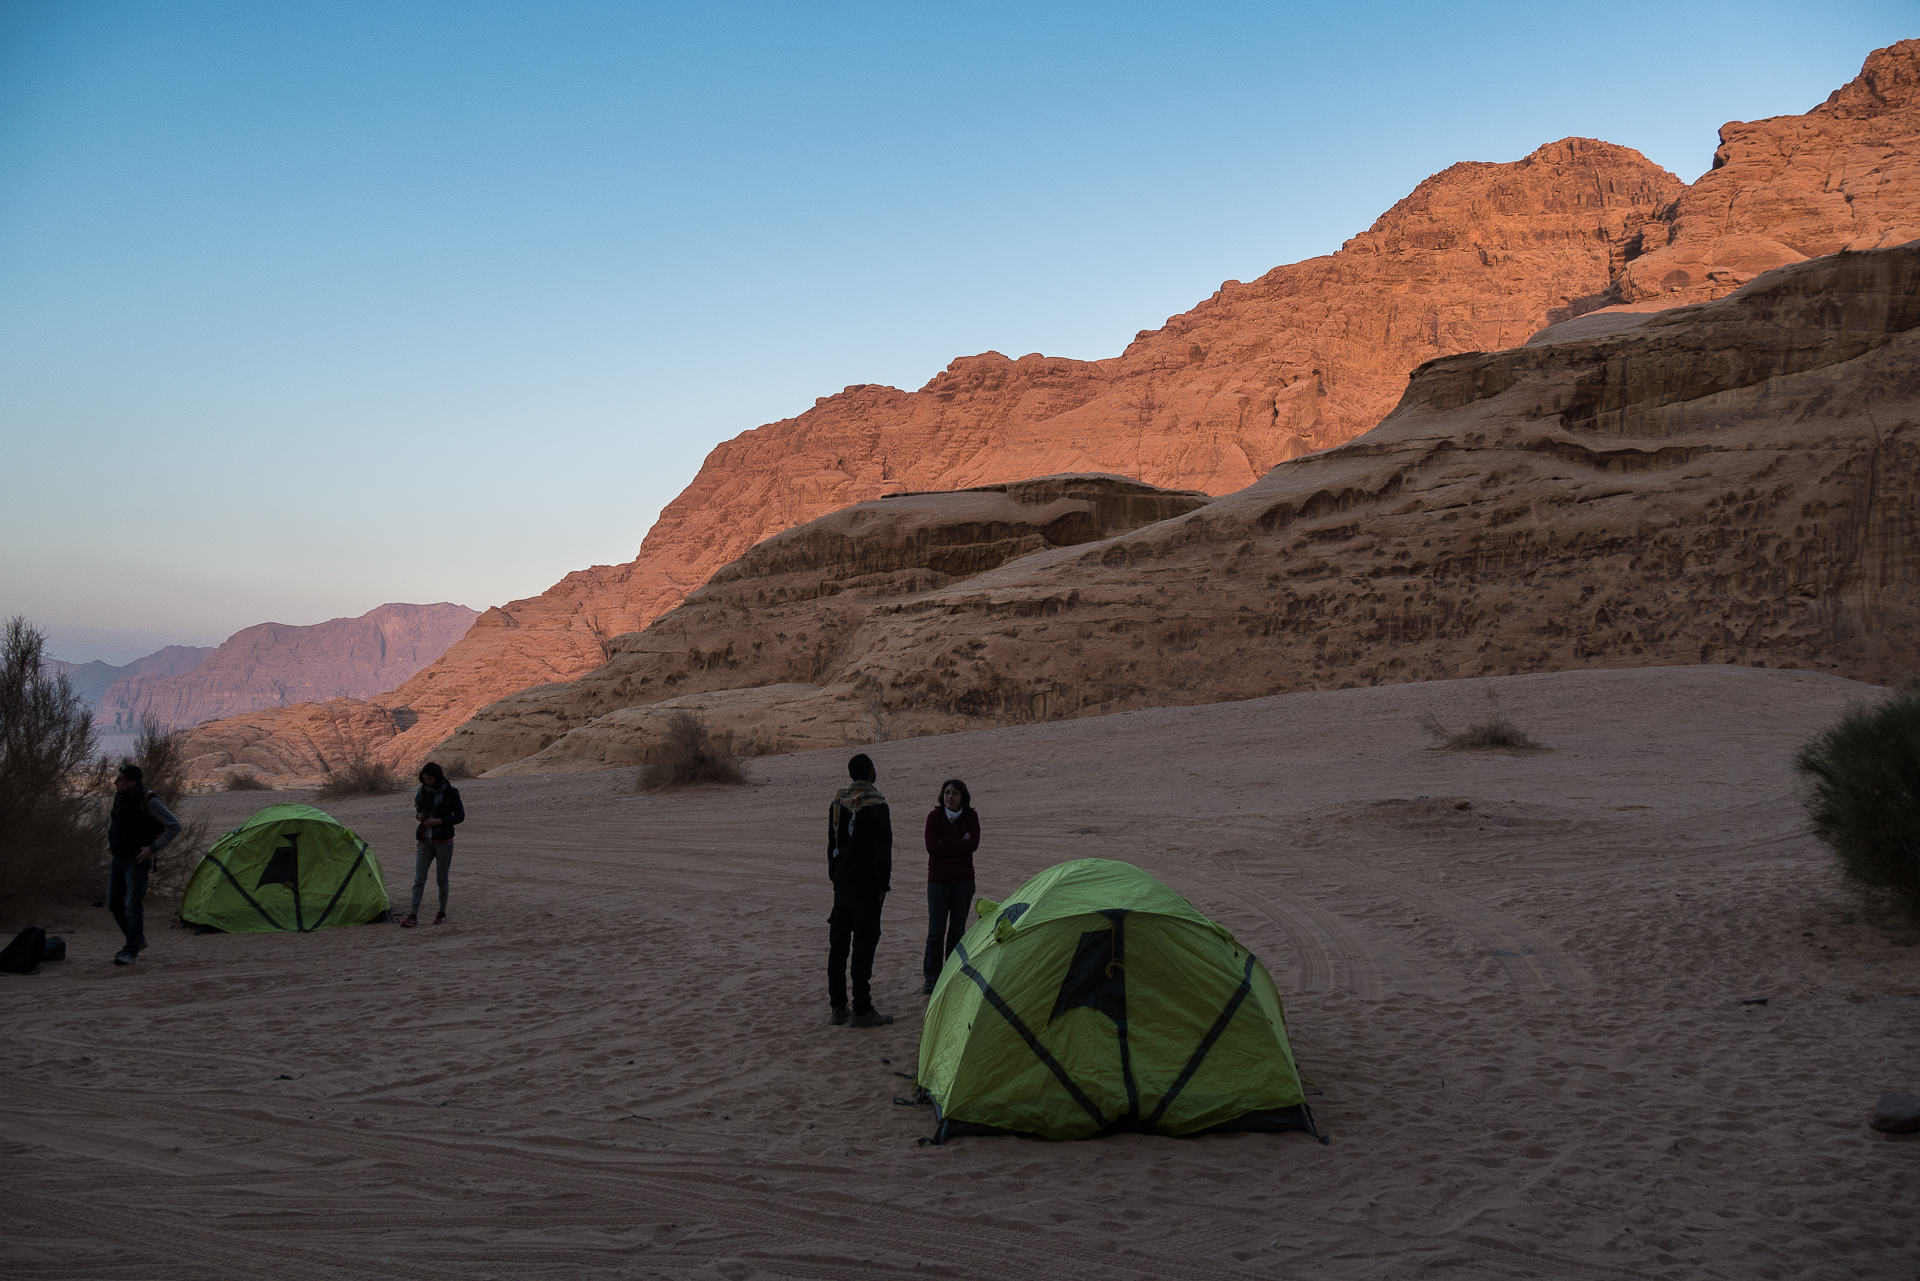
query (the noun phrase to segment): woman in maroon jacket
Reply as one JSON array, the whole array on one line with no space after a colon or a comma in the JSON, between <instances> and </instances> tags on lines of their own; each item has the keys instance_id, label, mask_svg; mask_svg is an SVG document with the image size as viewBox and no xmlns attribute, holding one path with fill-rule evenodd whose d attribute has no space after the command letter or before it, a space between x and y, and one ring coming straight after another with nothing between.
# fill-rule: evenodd
<instances>
[{"instance_id":1,"label":"woman in maroon jacket","mask_svg":"<svg viewBox=\"0 0 1920 1281\"><path fill-rule=\"evenodd\" d=\"M975 872L972 857L980 840L980 826L964 781L949 778L942 786L939 804L926 816L925 841L929 857L928 874L929 925L923 964L923 993L931 993L947 959L967 929L967 915L975 890Z\"/></svg>"}]
</instances>

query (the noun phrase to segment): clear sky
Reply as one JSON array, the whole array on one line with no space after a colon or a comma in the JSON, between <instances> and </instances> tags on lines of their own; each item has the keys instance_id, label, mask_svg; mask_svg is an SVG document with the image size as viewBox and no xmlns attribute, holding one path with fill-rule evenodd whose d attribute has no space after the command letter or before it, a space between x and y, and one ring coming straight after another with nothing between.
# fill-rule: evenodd
<instances>
[{"instance_id":1,"label":"clear sky","mask_svg":"<svg viewBox=\"0 0 1920 1281\"><path fill-rule=\"evenodd\" d=\"M253 622L311 623L399 600L489 606L540 592L573 568L623 561L715 444L855 382L917 388L955 356L986 350L1101 358L1233 279L1336 248L1426 176L1458 160L1508 161L1567 134L1632 145L1689 181L1708 167L1719 123L1807 110L1855 74L1868 50L1920 33L1912 0L1685 4L744 4L0 0L0 613L27 613L62 658L122 662L167 643L211 644Z\"/></svg>"}]
</instances>

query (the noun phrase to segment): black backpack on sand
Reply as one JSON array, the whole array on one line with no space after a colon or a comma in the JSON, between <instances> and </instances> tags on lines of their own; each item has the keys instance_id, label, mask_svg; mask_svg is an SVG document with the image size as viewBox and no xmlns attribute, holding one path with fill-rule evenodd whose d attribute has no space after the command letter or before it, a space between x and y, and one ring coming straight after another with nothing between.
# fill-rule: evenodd
<instances>
[{"instance_id":1,"label":"black backpack on sand","mask_svg":"<svg viewBox=\"0 0 1920 1281\"><path fill-rule=\"evenodd\" d=\"M20 974L32 974L46 956L47 934L41 927L29 927L24 929L0 951L0 972ZM64 941L60 951L64 956Z\"/></svg>"}]
</instances>

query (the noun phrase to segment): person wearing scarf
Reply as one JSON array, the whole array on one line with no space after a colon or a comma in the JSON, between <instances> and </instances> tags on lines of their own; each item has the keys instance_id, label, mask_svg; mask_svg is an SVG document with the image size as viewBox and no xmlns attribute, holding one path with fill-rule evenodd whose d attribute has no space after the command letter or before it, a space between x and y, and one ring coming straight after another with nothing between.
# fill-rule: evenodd
<instances>
[{"instance_id":1,"label":"person wearing scarf","mask_svg":"<svg viewBox=\"0 0 1920 1281\"><path fill-rule=\"evenodd\" d=\"M928 929L923 964L923 995L932 993L948 957L964 935L976 885L973 855L980 841L980 824L965 783L956 778L943 783L938 804L929 812L925 825L925 843L928 855Z\"/></svg>"},{"instance_id":2,"label":"person wearing scarf","mask_svg":"<svg viewBox=\"0 0 1920 1281\"><path fill-rule=\"evenodd\" d=\"M892 837L889 806L876 786L877 772L871 759L863 753L852 757L847 768L852 782L838 792L829 808L828 870L834 893L828 966L828 990L832 1024L865 1028L892 1024L894 1017L876 1011L871 1000L871 978L884 898L891 887ZM852 1008L848 1008L847 971L851 960Z\"/></svg>"}]
</instances>

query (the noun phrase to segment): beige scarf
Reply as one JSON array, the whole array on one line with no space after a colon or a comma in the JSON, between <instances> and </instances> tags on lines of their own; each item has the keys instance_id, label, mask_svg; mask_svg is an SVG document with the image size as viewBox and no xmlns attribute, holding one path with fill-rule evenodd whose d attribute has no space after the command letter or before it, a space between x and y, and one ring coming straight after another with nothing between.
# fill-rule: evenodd
<instances>
[{"instance_id":1,"label":"beige scarf","mask_svg":"<svg viewBox=\"0 0 1920 1281\"><path fill-rule=\"evenodd\" d=\"M873 781L854 781L838 793L830 807L830 821L834 830L838 832L840 814L843 810L850 815L856 815L860 810L876 804L886 804L885 799Z\"/></svg>"}]
</instances>

